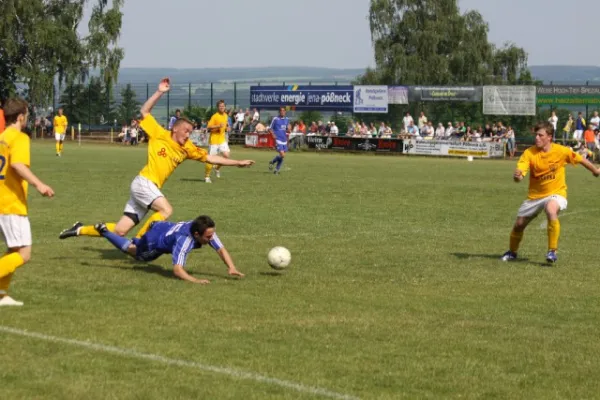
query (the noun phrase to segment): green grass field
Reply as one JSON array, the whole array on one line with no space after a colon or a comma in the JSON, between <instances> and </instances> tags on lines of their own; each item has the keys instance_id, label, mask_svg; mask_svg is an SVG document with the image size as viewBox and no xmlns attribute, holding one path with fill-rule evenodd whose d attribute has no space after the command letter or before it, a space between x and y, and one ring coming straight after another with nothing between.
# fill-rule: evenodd
<instances>
[{"instance_id":1,"label":"green grass field","mask_svg":"<svg viewBox=\"0 0 600 400\"><path fill-rule=\"evenodd\" d=\"M545 267L546 233L540 218L530 225L523 241L520 262L505 264L497 260L506 249L513 218L526 193L526 184L512 183L513 161L493 161L301 153L290 153L281 176L268 175L266 166L273 153L233 148L233 156L258 160L254 169L223 169L223 177L211 185L203 184L203 164L185 161L163 188L175 211L172 220L187 220L205 212L215 218L219 235L246 277L242 280L227 279L225 267L210 248L194 252L188 261L188 271L212 281L207 287L172 279L168 255L147 266L127 258L100 238L57 239L59 231L76 222L117 221L129 196L129 183L145 163L145 148L66 144L63 158L54 157L54 146L48 142L32 144L33 170L57 191L54 199L41 198L34 190L30 195L30 214L34 237L33 261L18 270L12 287L12 297L25 302L25 307L0 309L0 391L4 399L305 399L322 398L409 399L457 398L480 399L600 399L600 272L596 258L600 183L581 167L568 169L569 208L563 215L558 265ZM276 244L290 248L294 260L288 270L278 274L266 264L266 252Z\"/></svg>"}]
</instances>

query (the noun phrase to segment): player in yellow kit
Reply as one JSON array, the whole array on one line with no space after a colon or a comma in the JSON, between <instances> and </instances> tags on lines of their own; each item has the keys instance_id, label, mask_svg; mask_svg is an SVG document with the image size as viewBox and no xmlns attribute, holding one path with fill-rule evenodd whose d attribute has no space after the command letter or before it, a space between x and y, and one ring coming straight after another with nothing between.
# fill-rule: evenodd
<instances>
[{"instance_id":1,"label":"player in yellow kit","mask_svg":"<svg viewBox=\"0 0 600 400\"><path fill-rule=\"evenodd\" d=\"M0 259L0 306L23 306L22 302L17 301L8 295L8 289L15 270L28 262L31 256L32 236L28 213L27 197L29 184L33 185L43 196L51 197L55 194L52 189L37 178L30 169L30 139L22 130L27 124L28 104L22 99L8 99L4 106L4 112L7 128L0 135L0 236L6 244L8 250Z\"/></svg>"},{"instance_id":2,"label":"player in yellow kit","mask_svg":"<svg viewBox=\"0 0 600 400\"><path fill-rule=\"evenodd\" d=\"M552 142L554 131L553 125L548 122L540 122L535 127L535 145L525 150L518 162L513 178L516 182L520 182L529 172L530 176L529 183L528 199L524 201L519 209L510 237L509 250L502 257L502 261L511 261L517 259L517 253L525 228L541 211L545 212L547 217L548 251L545 258L550 264L557 261L558 240L560 233L559 212L567 209L567 190L565 168L565 164L581 164L598 178L600 174L600 169L596 168L592 163L573 151L569 148Z\"/></svg>"},{"instance_id":3,"label":"player in yellow kit","mask_svg":"<svg viewBox=\"0 0 600 400\"><path fill-rule=\"evenodd\" d=\"M209 143L209 155L215 155L220 154L226 158L230 158L230 149L227 142L226 134L228 127L228 116L226 112L226 106L224 100L219 100L217 103L217 112L212 116L207 125L207 128L210 134ZM211 183L210 175L211 173L212 167L211 163L205 163L205 183ZM215 169L216 177L220 179L220 167L216 165Z\"/></svg>"},{"instance_id":4,"label":"player in yellow kit","mask_svg":"<svg viewBox=\"0 0 600 400\"><path fill-rule=\"evenodd\" d=\"M160 190L169 177L184 160L191 159L218 165L248 167L255 163L251 160L231 160L214 155L208 155L205 150L195 146L188 138L194 126L188 119L182 117L175 122L171 131L163 129L150 113L152 109L164 93L170 89L170 80L166 78L160 82L158 89L141 108L142 119L140 126L148 136L148 160L147 164L134 179L130 187L130 198L125 207L124 214L118 222L106 224L108 230L124 236L143 219L150 209L156 211L142 227L136 236L141 237L148 229L152 222L166 220L172 215L172 207ZM93 225L84 226L79 221L72 227L61 232L58 238L63 239L75 236L100 236Z\"/></svg>"},{"instance_id":5,"label":"player in yellow kit","mask_svg":"<svg viewBox=\"0 0 600 400\"><path fill-rule=\"evenodd\" d=\"M55 116L53 122L56 144L56 155L60 157L62 155L63 145L65 138L68 122L67 117L63 113L63 109L59 107L58 111L58 115Z\"/></svg>"}]
</instances>

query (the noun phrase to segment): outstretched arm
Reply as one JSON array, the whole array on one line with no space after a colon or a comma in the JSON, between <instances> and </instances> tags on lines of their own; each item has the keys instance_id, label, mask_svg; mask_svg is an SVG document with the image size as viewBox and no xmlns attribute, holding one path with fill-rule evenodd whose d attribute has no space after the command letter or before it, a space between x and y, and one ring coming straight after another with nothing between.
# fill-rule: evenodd
<instances>
[{"instance_id":1,"label":"outstretched arm","mask_svg":"<svg viewBox=\"0 0 600 400\"><path fill-rule=\"evenodd\" d=\"M152 108L153 108L162 96L165 93L170 90L170 82L169 78L163 78L159 84L157 91L145 102L140 111L143 118L144 117L151 113Z\"/></svg>"},{"instance_id":2,"label":"outstretched arm","mask_svg":"<svg viewBox=\"0 0 600 400\"><path fill-rule=\"evenodd\" d=\"M227 159L223 157L215 155L206 155L206 161L211 164L215 165L230 166L247 167L253 165L255 162L252 160L237 160Z\"/></svg>"},{"instance_id":3,"label":"outstretched arm","mask_svg":"<svg viewBox=\"0 0 600 400\"><path fill-rule=\"evenodd\" d=\"M194 283L201 284L208 284L211 282L210 281L203 279L198 279L188 274L185 270L182 265L175 264L174 267L173 271L175 275L176 276L181 279L187 281Z\"/></svg>"},{"instance_id":4,"label":"outstretched arm","mask_svg":"<svg viewBox=\"0 0 600 400\"><path fill-rule=\"evenodd\" d=\"M238 271L234 264L232 259L226 248L223 247L217 251L218 254L222 261L227 265L228 269L228 274L232 276L244 277L244 274Z\"/></svg>"},{"instance_id":5,"label":"outstretched arm","mask_svg":"<svg viewBox=\"0 0 600 400\"><path fill-rule=\"evenodd\" d=\"M598 168L591 162L587 159L582 159L580 162L581 166L582 165L591 172L596 177L600 176L600 168Z\"/></svg>"}]
</instances>

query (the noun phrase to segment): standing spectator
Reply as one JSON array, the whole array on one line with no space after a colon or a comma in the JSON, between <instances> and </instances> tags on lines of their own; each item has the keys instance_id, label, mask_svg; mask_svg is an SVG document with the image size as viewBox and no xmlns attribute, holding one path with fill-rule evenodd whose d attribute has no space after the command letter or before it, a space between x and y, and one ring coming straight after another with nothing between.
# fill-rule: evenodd
<instances>
[{"instance_id":1,"label":"standing spectator","mask_svg":"<svg viewBox=\"0 0 600 400\"><path fill-rule=\"evenodd\" d=\"M578 112L578 117L575 124L575 131L573 137L573 139L579 142L582 140L583 132L586 126L586 122L584 118L583 117L582 112Z\"/></svg>"},{"instance_id":2,"label":"standing spectator","mask_svg":"<svg viewBox=\"0 0 600 400\"><path fill-rule=\"evenodd\" d=\"M568 119L563 128L563 145L565 145L567 140L569 137L574 123L572 114L569 114Z\"/></svg>"},{"instance_id":3,"label":"standing spectator","mask_svg":"<svg viewBox=\"0 0 600 400\"><path fill-rule=\"evenodd\" d=\"M592 118L590 120L590 124L591 124L594 131L598 130L600 127L600 117L598 111L595 111Z\"/></svg>"},{"instance_id":4,"label":"standing spectator","mask_svg":"<svg viewBox=\"0 0 600 400\"><path fill-rule=\"evenodd\" d=\"M131 146L139 144L138 143L138 124L136 120L132 120L131 123L129 130L130 142Z\"/></svg>"},{"instance_id":5,"label":"standing spectator","mask_svg":"<svg viewBox=\"0 0 600 400\"><path fill-rule=\"evenodd\" d=\"M552 111L550 118L548 120L552 125L555 133L557 130L558 118L555 111Z\"/></svg>"},{"instance_id":6,"label":"standing spectator","mask_svg":"<svg viewBox=\"0 0 600 400\"><path fill-rule=\"evenodd\" d=\"M415 123L412 117L408 111L403 119L403 129L404 131L408 131L408 127L411 122Z\"/></svg>"},{"instance_id":7,"label":"standing spectator","mask_svg":"<svg viewBox=\"0 0 600 400\"><path fill-rule=\"evenodd\" d=\"M593 127L591 123L588 125L588 129L584 132L584 138L586 147L593 153L595 153L596 147L595 139L596 141L596 139Z\"/></svg>"},{"instance_id":8,"label":"standing spectator","mask_svg":"<svg viewBox=\"0 0 600 400\"><path fill-rule=\"evenodd\" d=\"M425 124L427 124L428 120L424 113L425 112L421 112L419 117L418 120L418 127L421 132Z\"/></svg>"},{"instance_id":9,"label":"standing spectator","mask_svg":"<svg viewBox=\"0 0 600 400\"><path fill-rule=\"evenodd\" d=\"M511 159L514 157L516 149L515 140L515 135L514 131L510 125L507 130L505 135L506 139L507 149L509 153Z\"/></svg>"},{"instance_id":10,"label":"standing spectator","mask_svg":"<svg viewBox=\"0 0 600 400\"><path fill-rule=\"evenodd\" d=\"M177 109L176 108L175 115L170 118L168 125L168 130L171 130L175 122L181 117L181 113L179 109Z\"/></svg>"},{"instance_id":11,"label":"standing spectator","mask_svg":"<svg viewBox=\"0 0 600 400\"><path fill-rule=\"evenodd\" d=\"M240 133L242 132L244 125L244 119L245 115L243 110L239 108L239 110L235 117L235 122L233 128L233 130L237 130L239 134Z\"/></svg>"}]
</instances>

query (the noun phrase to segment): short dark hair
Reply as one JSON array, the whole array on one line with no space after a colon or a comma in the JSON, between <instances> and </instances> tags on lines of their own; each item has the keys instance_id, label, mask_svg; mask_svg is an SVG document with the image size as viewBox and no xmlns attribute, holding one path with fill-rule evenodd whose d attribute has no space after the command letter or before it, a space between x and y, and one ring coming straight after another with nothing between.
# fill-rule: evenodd
<instances>
[{"instance_id":1,"label":"short dark hair","mask_svg":"<svg viewBox=\"0 0 600 400\"><path fill-rule=\"evenodd\" d=\"M184 123L187 123L193 126L194 126L194 123L189 120L189 119L185 117L181 117L173 124L172 129L173 129L178 126Z\"/></svg>"},{"instance_id":2,"label":"short dark hair","mask_svg":"<svg viewBox=\"0 0 600 400\"><path fill-rule=\"evenodd\" d=\"M537 123L534 127L534 133L535 133L540 130L545 130L548 135L552 137L554 136L554 127L550 122L546 121L542 121Z\"/></svg>"},{"instance_id":3,"label":"short dark hair","mask_svg":"<svg viewBox=\"0 0 600 400\"><path fill-rule=\"evenodd\" d=\"M215 223L210 217L205 215L201 215L194 220L191 225L190 232L193 236L197 232L201 237L208 228L215 228Z\"/></svg>"},{"instance_id":4,"label":"short dark hair","mask_svg":"<svg viewBox=\"0 0 600 400\"><path fill-rule=\"evenodd\" d=\"M3 108L5 119L7 126L16 122L19 115L23 114L23 115L27 114L28 108L28 103L24 100L20 98L9 98L4 104Z\"/></svg>"},{"instance_id":5,"label":"short dark hair","mask_svg":"<svg viewBox=\"0 0 600 400\"><path fill-rule=\"evenodd\" d=\"M216 104L217 107L221 104L225 105L225 101L223 100L218 100Z\"/></svg>"},{"instance_id":6,"label":"short dark hair","mask_svg":"<svg viewBox=\"0 0 600 400\"><path fill-rule=\"evenodd\" d=\"M181 112L180 109L175 109L177 110L174 112L178 113L176 112Z\"/></svg>"}]
</instances>

